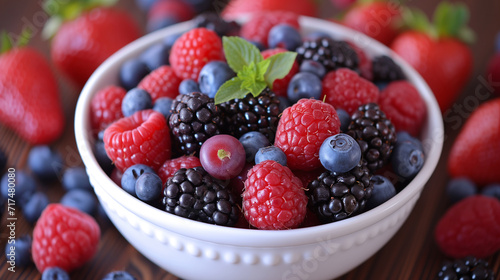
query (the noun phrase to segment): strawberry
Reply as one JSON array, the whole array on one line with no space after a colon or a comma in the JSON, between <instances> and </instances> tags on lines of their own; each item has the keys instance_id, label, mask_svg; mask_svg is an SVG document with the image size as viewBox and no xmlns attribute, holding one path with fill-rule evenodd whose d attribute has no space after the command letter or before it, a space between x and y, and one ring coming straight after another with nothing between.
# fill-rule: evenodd
<instances>
[{"instance_id":1,"label":"strawberry","mask_svg":"<svg viewBox=\"0 0 500 280\"><path fill-rule=\"evenodd\" d=\"M401 5L398 3L389 1L387 2L373 2L357 4L347 11L342 20L342 23L346 26L361 32L377 40L386 45L389 45L399 33L398 24L397 24L401 17Z\"/></svg>"},{"instance_id":2,"label":"strawberry","mask_svg":"<svg viewBox=\"0 0 500 280\"><path fill-rule=\"evenodd\" d=\"M223 17L235 17L242 14L248 13L252 13L259 14L266 11L286 11L295 13L300 15L309 16L317 16L316 5L314 0L254 0L250 1L246 0L232 0L226 7L223 12Z\"/></svg>"},{"instance_id":3,"label":"strawberry","mask_svg":"<svg viewBox=\"0 0 500 280\"><path fill-rule=\"evenodd\" d=\"M100 237L100 228L94 218L74 208L61 205L62 204L49 204L42 213L34 228L33 233L32 253L34 262L37 268L41 273L47 268L56 266L68 272L80 267L94 256L97 251Z\"/></svg>"},{"instance_id":4,"label":"strawberry","mask_svg":"<svg viewBox=\"0 0 500 280\"><path fill-rule=\"evenodd\" d=\"M23 46L17 46L9 50L12 45L10 39L4 34L3 41L7 47L4 53L0 54L0 99L0 122L14 131L25 140L32 144L47 144L59 138L63 132L65 120L56 79L48 61L35 49Z\"/></svg>"},{"instance_id":5,"label":"strawberry","mask_svg":"<svg viewBox=\"0 0 500 280\"><path fill-rule=\"evenodd\" d=\"M99 7L93 9L84 11L78 16L70 20L64 21L55 35L52 39L51 50L51 56L56 66L78 86L83 86L89 77L100 64L111 55L122 47L141 36L141 32L137 24L129 14L110 7ZM53 17L65 20L61 15L66 14L71 7L74 9L73 0L67 5L57 4L58 9L52 11ZM46 25L46 34L53 32L50 25ZM81 3L82 9L90 8ZM95 1L85 1L94 4Z\"/></svg>"},{"instance_id":6,"label":"strawberry","mask_svg":"<svg viewBox=\"0 0 500 280\"><path fill-rule=\"evenodd\" d=\"M435 229L434 235L437 244L443 253L454 258L462 258L471 255L478 258L485 258L499 251L500 249L500 201L494 198L480 195L476 195L464 199L453 205L444 215L439 221Z\"/></svg>"},{"instance_id":7,"label":"strawberry","mask_svg":"<svg viewBox=\"0 0 500 280\"><path fill-rule=\"evenodd\" d=\"M463 41L472 41L472 31L465 26L467 19L467 8L461 5L453 6L447 3L443 3L436 9L434 27L427 21L425 15L414 12L416 18L418 18L419 30L410 30L399 35L392 43L391 48L417 70L428 84L435 96L443 113L450 108L460 91L468 80L473 64L472 54L469 48ZM454 20L445 20L449 18ZM425 28L421 28L422 24Z\"/></svg>"},{"instance_id":8,"label":"strawberry","mask_svg":"<svg viewBox=\"0 0 500 280\"><path fill-rule=\"evenodd\" d=\"M497 169L500 165L500 142L497 140L500 139L500 98L496 98L481 105L473 112L463 127L452 146L448 159L448 171L451 177L466 177L480 186L492 183L496 183L500 182L500 174Z\"/></svg>"}]
</instances>

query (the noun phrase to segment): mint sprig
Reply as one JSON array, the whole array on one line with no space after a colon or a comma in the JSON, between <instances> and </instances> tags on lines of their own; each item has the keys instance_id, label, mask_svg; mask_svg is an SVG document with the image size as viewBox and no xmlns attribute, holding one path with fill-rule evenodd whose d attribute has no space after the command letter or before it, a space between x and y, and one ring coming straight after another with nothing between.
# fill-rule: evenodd
<instances>
[{"instance_id":1,"label":"mint sprig","mask_svg":"<svg viewBox=\"0 0 500 280\"><path fill-rule=\"evenodd\" d=\"M214 101L216 105L225 102L238 98L243 98L249 93L256 97L267 87L271 88L275 80L285 77L290 71L297 55L295 52L288 52L279 53L264 59L257 47L245 40L239 37L223 37L223 46L228 66L238 75L230 80L225 82L219 89L215 96Z\"/></svg>"}]
</instances>

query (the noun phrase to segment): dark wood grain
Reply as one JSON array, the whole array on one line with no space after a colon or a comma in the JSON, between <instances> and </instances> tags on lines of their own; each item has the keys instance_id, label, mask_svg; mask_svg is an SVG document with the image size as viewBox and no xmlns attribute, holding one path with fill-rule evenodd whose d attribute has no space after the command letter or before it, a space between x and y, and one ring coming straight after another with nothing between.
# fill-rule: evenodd
<instances>
[{"instance_id":1,"label":"dark wood grain","mask_svg":"<svg viewBox=\"0 0 500 280\"><path fill-rule=\"evenodd\" d=\"M392 240L375 255L361 265L339 279L347 280L362 279L434 279L444 258L434 243L433 230L437 222L449 205L444 196L445 186L449 178L446 167L446 161L452 144L471 108L464 103L467 97L473 96L485 75L485 71L488 60L494 53L494 38L500 27L498 16L500 9L500 1L491 0L483 1L465 0L471 12L471 27L476 31L477 39L475 44L471 46L474 57L474 69L469 81L456 103L466 108L461 114L458 110L447 112L456 115L464 114L460 123L445 120L445 143L441 159L435 172L427 184L411 215ZM99 215L98 221L102 229L102 235L98 254L81 268L71 273L71 279L100 279L107 273L114 270L126 270L139 279L168 279L173 280L178 278L153 264L132 247L106 219ZM45 18L39 0L35 1L24 0L20 1L0 0L0 28L14 34L20 34L23 26L31 25L36 31L30 45L38 49L49 59L49 42L40 39L41 23ZM66 167L83 166L76 148L73 130L73 114L79 93L79 89L68 83L64 77L58 75L59 84L67 121L64 135L52 145L63 155ZM7 166L18 170L26 169L26 161L30 146L5 127L0 125L0 147L7 152L9 159ZM40 279L41 276L34 265L22 269L17 267L15 273L8 271L4 253L0 257L0 279ZM59 181L49 185L40 184L39 188L47 192L51 202L57 202L64 193ZM145 15L137 9L133 0L119 2L120 7L131 12L138 22L144 27ZM17 216L16 235L31 234L33 228L23 218L18 209ZM408 0L408 5L423 9L429 15L437 4L432 0ZM8 235L5 215L1 218L0 239L0 253L3 252ZM487 258L496 274L500 274L500 254Z\"/></svg>"}]
</instances>

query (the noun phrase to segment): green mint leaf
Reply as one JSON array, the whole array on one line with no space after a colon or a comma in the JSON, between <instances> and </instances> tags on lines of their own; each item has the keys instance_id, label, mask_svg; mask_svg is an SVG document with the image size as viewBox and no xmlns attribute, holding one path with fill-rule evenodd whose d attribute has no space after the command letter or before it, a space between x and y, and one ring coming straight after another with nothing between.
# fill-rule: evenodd
<instances>
[{"instance_id":1,"label":"green mint leaf","mask_svg":"<svg viewBox=\"0 0 500 280\"><path fill-rule=\"evenodd\" d=\"M247 83L251 83L257 79L257 65L252 61L247 65L243 66L241 70L237 72L237 77L240 78L243 84L243 88L244 86L245 88Z\"/></svg>"},{"instance_id":2,"label":"green mint leaf","mask_svg":"<svg viewBox=\"0 0 500 280\"><path fill-rule=\"evenodd\" d=\"M256 82L252 83L249 89L249 90L255 98L256 97L262 93L266 88L267 86L266 82L262 81L254 81Z\"/></svg>"},{"instance_id":3,"label":"green mint leaf","mask_svg":"<svg viewBox=\"0 0 500 280\"><path fill-rule=\"evenodd\" d=\"M252 62L256 64L263 60L263 58L258 48L244 39L239 37L223 37L223 47L227 62L230 67L234 72L238 72L242 71L244 66L248 66Z\"/></svg>"},{"instance_id":4,"label":"green mint leaf","mask_svg":"<svg viewBox=\"0 0 500 280\"><path fill-rule=\"evenodd\" d=\"M249 90L243 89L242 88L242 82L240 78L236 77L235 77L230 80L226 81L219 89L216 94L214 98L214 102L216 105L222 103L232 100L236 98L244 98L249 92Z\"/></svg>"},{"instance_id":5,"label":"green mint leaf","mask_svg":"<svg viewBox=\"0 0 500 280\"><path fill-rule=\"evenodd\" d=\"M13 45L13 43L6 31L2 31L1 36L1 45L0 54L4 53L12 49Z\"/></svg>"},{"instance_id":6,"label":"green mint leaf","mask_svg":"<svg viewBox=\"0 0 500 280\"><path fill-rule=\"evenodd\" d=\"M297 55L297 53L293 52L283 52L274 55L266 59L270 61L267 71L264 76L266 84L272 89L273 84L276 79L280 79L286 76L290 71Z\"/></svg>"},{"instance_id":7,"label":"green mint leaf","mask_svg":"<svg viewBox=\"0 0 500 280\"><path fill-rule=\"evenodd\" d=\"M265 60L260 61L262 62L257 63L256 68L256 72L257 70L256 76L257 80L266 82L265 81L265 75L269 68L271 64L271 60L267 59Z\"/></svg>"}]
</instances>

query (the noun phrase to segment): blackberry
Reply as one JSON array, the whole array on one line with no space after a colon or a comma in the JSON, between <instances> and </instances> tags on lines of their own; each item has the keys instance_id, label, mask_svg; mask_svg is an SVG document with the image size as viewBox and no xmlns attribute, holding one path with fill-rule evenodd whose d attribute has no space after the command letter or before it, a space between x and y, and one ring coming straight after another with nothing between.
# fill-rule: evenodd
<instances>
[{"instance_id":1,"label":"blackberry","mask_svg":"<svg viewBox=\"0 0 500 280\"><path fill-rule=\"evenodd\" d=\"M172 113L169 119L169 126L173 135L174 145L178 145L181 151L186 155L192 155L198 153L204 141L214 135L220 134L220 130L223 126L223 120L218 107L214 103L213 99L204 94L197 92L187 94L178 95L172 104L171 109Z\"/></svg>"},{"instance_id":2,"label":"blackberry","mask_svg":"<svg viewBox=\"0 0 500 280\"><path fill-rule=\"evenodd\" d=\"M402 80L406 79L405 75L402 70L400 66L395 63L389 56L383 55L374 58L372 62L373 82L389 82L398 80Z\"/></svg>"},{"instance_id":3,"label":"blackberry","mask_svg":"<svg viewBox=\"0 0 500 280\"><path fill-rule=\"evenodd\" d=\"M491 280L496 279L492 270L488 268L488 263L481 259L477 259L473 256L469 256L462 259L454 260L455 261L446 260L444 261L441 269L438 274L438 279L443 280L464 279Z\"/></svg>"},{"instance_id":4,"label":"blackberry","mask_svg":"<svg viewBox=\"0 0 500 280\"><path fill-rule=\"evenodd\" d=\"M236 99L220 104L224 112L227 129L226 133L230 134L237 138L239 138L249 131L257 131L265 135L268 139L270 143L273 143L279 120L279 116L281 112L280 107L280 102L277 96L267 87L261 94L255 97L250 93L241 99Z\"/></svg>"},{"instance_id":5,"label":"blackberry","mask_svg":"<svg viewBox=\"0 0 500 280\"><path fill-rule=\"evenodd\" d=\"M360 162L358 165L349 171L344 173L339 173L327 171L323 173L316 179L310 182L306 193L309 199L309 206L323 223L328 223L338 221L355 215L361 213L372 193L373 189L372 175L368 168Z\"/></svg>"},{"instance_id":6,"label":"blackberry","mask_svg":"<svg viewBox=\"0 0 500 280\"><path fill-rule=\"evenodd\" d=\"M356 139L361 149L363 159L370 171L374 172L382 167L386 164L390 157L396 141L396 134L395 127L388 118L387 120L385 113L381 111L378 105L374 103L367 103L369 104L362 105L352 114L350 123L348 129L347 134Z\"/></svg>"},{"instance_id":7,"label":"blackberry","mask_svg":"<svg viewBox=\"0 0 500 280\"><path fill-rule=\"evenodd\" d=\"M240 26L237 22L233 21L228 21L224 20L221 16L214 12L205 12L194 18L195 27L203 27L211 30L217 33L220 37L225 36L236 36L239 32Z\"/></svg>"},{"instance_id":8,"label":"blackberry","mask_svg":"<svg viewBox=\"0 0 500 280\"><path fill-rule=\"evenodd\" d=\"M296 49L298 62L301 63L305 60L312 60L323 64L327 72L342 67L351 69L359 73L359 58L355 50L345 41L337 41L325 36L312 40L307 40L300 46Z\"/></svg>"},{"instance_id":9,"label":"blackberry","mask_svg":"<svg viewBox=\"0 0 500 280\"><path fill-rule=\"evenodd\" d=\"M168 179L165 185L162 202L165 210L170 213L183 217L207 223L228 226L232 226L237 222L240 211L236 204L233 194L218 180L209 175L202 167L197 167L188 169L183 168L176 171L172 177Z\"/></svg>"}]
</instances>

